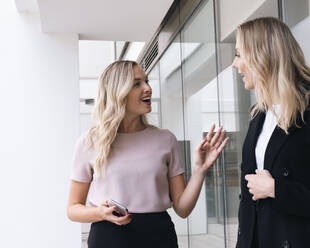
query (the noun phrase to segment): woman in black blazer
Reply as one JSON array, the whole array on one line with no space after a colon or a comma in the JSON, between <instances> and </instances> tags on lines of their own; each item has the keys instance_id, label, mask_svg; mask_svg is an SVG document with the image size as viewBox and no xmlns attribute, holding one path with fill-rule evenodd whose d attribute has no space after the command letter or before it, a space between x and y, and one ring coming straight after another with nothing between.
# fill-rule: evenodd
<instances>
[{"instance_id":1,"label":"woman in black blazer","mask_svg":"<svg viewBox=\"0 0 310 248\"><path fill-rule=\"evenodd\" d=\"M255 89L257 104L251 109L251 120L248 132L243 145L241 169L241 185L240 204L238 216L239 222L237 248L248 248L252 247L267 248L303 248L310 247L310 110L309 105L310 83L310 68L306 65L303 53L287 26L276 18L259 18L245 23L239 26L237 31L236 54L233 65L243 77L246 90Z\"/></svg>"}]
</instances>

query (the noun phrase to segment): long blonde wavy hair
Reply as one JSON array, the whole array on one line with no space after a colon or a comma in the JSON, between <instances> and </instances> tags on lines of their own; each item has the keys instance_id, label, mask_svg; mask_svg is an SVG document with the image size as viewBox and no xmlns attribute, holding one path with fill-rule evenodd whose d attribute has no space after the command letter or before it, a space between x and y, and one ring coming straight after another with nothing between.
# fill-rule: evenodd
<instances>
[{"instance_id":1,"label":"long blonde wavy hair","mask_svg":"<svg viewBox=\"0 0 310 248\"><path fill-rule=\"evenodd\" d=\"M111 146L117 134L118 129L125 116L126 110L126 100L127 96L134 84L134 67L139 65L134 61L117 61L109 65L100 76L98 82L98 93L95 102L93 117L95 124L88 132L88 142L89 148L93 146L98 154L94 166L94 173L96 177L100 177L102 173L102 168L105 175L108 158L111 148ZM141 115L141 121L145 126L149 126L145 115Z\"/></svg>"},{"instance_id":2,"label":"long blonde wavy hair","mask_svg":"<svg viewBox=\"0 0 310 248\"><path fill-rule=\"evenodd\" d=\"M244 55L246 65L251 74L255 89L257 103L253 108L251 112L251 118L252 120L259 111L265 111L272 109L274 94L277 94L280 101L281 110L278 116L278 126L288 134L289 127L294 126L298 127L297 118L299 113L303 121L303 114L309 103L310 75L310 69L306 64L304 56L302 51L287 25L275 18L269 17L265 17L245 22L238 27L237 32L237 38L239 42L241 51Z\"/></svg>"}]
</instances>

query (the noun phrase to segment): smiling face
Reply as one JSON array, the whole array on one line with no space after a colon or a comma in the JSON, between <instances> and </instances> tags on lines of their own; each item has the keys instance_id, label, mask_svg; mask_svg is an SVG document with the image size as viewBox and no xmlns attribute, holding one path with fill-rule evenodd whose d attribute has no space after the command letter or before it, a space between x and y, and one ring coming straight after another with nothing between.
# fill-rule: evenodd
<instances>
[{"instance_id":1,"label":"smiling face","mask_svg":"<svg viewBox=\"0 0 310 248\"><path fill-rule=\"evenodd\" d=\"M152 90L148 82L148 79L145 73L140 66L134 66L133 70L134 72L134 83L132 88L127 96L126 113L126 115L131 115L138 116L151 112L151 100Z\"/></svg>"},{"instance_id":2,"label":"smiling face","mask_svg":"<svg viewBox=\"0 0 310 248\"><path fill-rule=\"evenodd\" d=\"M238 69L239 74L241 74L243 82L245 83L245 89L250 90L254 89L254 85L253 81L252 76L246 65L246 62L244 54L241 48L242 46L242 44L240 44L240 40L237 34L237 40L235 48L235 56L234 60L232 64L232 67Z\"/></svg>"}]
</instances>

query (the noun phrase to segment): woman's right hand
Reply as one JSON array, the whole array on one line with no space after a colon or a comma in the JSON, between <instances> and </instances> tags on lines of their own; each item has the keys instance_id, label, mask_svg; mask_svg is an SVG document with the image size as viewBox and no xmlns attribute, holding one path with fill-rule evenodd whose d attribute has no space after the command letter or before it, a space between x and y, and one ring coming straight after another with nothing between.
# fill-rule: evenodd
<instances>
[{"instance_id":1,"label":"woman's right hand","mask_svg":"<svg viewBox=\"0 0 310 248\"><path fill-rule=\"evenodd\" d=\"M111 222L117 225L126 225L130 223L132 219L132 214L128 214L125 216L121 216L119 217L113 214L113 212L117 212L117 207L115 206L109 207L107 201L105 201L101 204L102 205L98 207L99 213L102 219L103 220Z\"/></svg>"},{"instance_id":2,"label":"woman's right hand","mask_svg":"<svg viewBox=\"0 0 310 248\"><path fill-rule=\"evenodd\" d=\"M214 123L207 135L202 141L201 143L196 150L195 157L195 168L202 172L206 173L208 169L209 169L219 156L222 151L228 142L229 138L228 137L224 139L226 133L225 129L223 132L223 127L220 127L214 135L215 125Z\"/></svg>"}]
</instances>

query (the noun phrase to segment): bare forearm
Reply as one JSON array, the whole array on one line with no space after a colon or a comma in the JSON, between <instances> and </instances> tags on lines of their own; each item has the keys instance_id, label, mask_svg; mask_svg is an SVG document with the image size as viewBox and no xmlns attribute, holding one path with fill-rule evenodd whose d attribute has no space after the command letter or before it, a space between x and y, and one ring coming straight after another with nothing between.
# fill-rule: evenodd
<instances>
[{"instance_id":1,"label":"bare forearm","mask_svg":"<svg viewBox=\"0 0 310 248\"><path fill-rule=\"evenodd\" d=\"M73 205L68 207L67 210L67 214L69 219L75 222L88 223L102 221L103 219L102 215L100 213L99 208L95 207L88 207L82 204L75 204Z\"/></svg>"},{"instance_id":2,"label":"bare forearm","mask_svg":"<svg viewBox=\"0 0 310 248\"><path fill-rule=\"evenodd\" d=\"M190 214L195 206L198 199L205 176L205 172L202 172L202 171L195 168L187 185L184 191L177 201L175 202L174 203L174 208L176 212L180 217L185 218Z\"/></svg>"}]
</instances>

